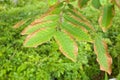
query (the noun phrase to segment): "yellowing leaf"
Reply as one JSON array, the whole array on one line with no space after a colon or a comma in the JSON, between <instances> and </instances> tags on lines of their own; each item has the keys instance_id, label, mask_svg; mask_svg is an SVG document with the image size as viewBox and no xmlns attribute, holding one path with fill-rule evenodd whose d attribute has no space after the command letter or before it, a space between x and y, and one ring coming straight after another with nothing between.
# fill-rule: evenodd
<instances>
[{"instance_id":1,"label":"yellowing leaf","mask_svg":"<svg viewBox=\"0 0 120 80\"><path fill-rule=\"evenodd\" d=\"M24 46L27 47L37 47L38 45L42 45L41 44L46 42L50 40L53 36L55 32L55 29L53 28L46 27L48 28L42 28L34 32L27 36L26 41L25 39Z\"/></svg>"},{"instance_id":2,"label":"yellowing leaf","mask_svg":"<svg viewBox=\"0 0 120 80\"><path fill-rule=\"evenodd\" d=\"M68 58L73 61L76 62L76 58L78 53L78 49L77 45L73 40L73 39L66 34L66 33L58 31L55 36L55 39L59 46L60 51Z\"/></svg>"},{"instance_id":3,"label":"yellowing leaf","mask_svg":"<svg viewBox=\"0 0 120 80\"><path fill-rule=\"evenodd\" d=\"M100 66L100 69L103 71L108 72L106 73L111 74L112 70L111 66L112 62L112 59L108 52L107 46L105 42L103 41L101 36L97 35L95 39L94 46L94 50L97 56L97 60Z\"/></svg>"}]
</instances>

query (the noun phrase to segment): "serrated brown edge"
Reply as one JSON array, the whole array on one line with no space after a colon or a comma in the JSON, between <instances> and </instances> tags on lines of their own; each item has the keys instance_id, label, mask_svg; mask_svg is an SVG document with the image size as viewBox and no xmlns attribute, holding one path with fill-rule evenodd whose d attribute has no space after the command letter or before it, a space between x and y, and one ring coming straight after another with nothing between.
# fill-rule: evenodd
<instances>
[{"instance_id":1,"label":"serrated brown edge","mask_svg":"<svg viewBox=\"0 0 120 80\"><path fill-rule=\"evenodd\" d=\"M99 63L99 61L97 57L97 62L98 62L100 66L100 70L107 72L110 76L112 72L112 67L111 69L112 63L112 59L108 52L107 43L106 45L105 41L102 41L103 44L106 51L107 61L109 65L107 66L109 67L108 70L103 69L105 68ZM98 53L96 49L95 42L94 45L94 51L97 56L98 56Z\"/></svg>"},{"instance_id":2,"label":"serrated brown edge","mask_svg":"<svg viewBox=\"0 0 120 80\"><path fill-rule=\"evenodd\" d=\"M71 17L79 21L80 22L81 22L88 26L91 30L95 31L95 30L91 24L87 21L84 21L79 18L75 16L70 15L72 16Z\"/></svg>"},{"instance_id":3,"label":"serrated brown edge","mask_svg":"<svg viewBox=\"0 0 120 80\"><path fill-rule=\"evenodd\" d=\"M28 34L26 32L31 28L35 27L35 25L30 25L24 29L21 33L21 35L23 35ZM48 22L53 22L51 21L44 21L42 22L38 24L40 24Z\"/></svg>"},{"instance_id":4,"label":"serrated brown edge","mask_svg":"<svg viewBox=\"0 0 120 80\"><path fill-rule=\"evenodd\" d=\"M46 16L51 14L51 13L56 7L56 6L60 4L59 2L57 3L52 6L51 5L49 9L45 14L41 15L42 16L38 19L36 19L27 27L29 28L37 24L39 24L43 22L47 22L42 20L44 20L44 16L45 18ZM26 28L20 33L23 35L25 35L25 33L27 30L27 28Z\"/></svg>"},{"instance_id":5,"label":"serrated brown edge","mask_svg":"<svg viewBox=\"0 0 120 80\"><path fill-rule=\"evenodd\" d=\"M56 41L56 37L55 40L59 46L59 51L60 49L61 53L65 55L66 57L74 62L75 62L77 61L67 55L67 53L63 50L59 41L57 39ZM78 53L78 46L77 45L72 38L70 38L73 42L75 45L74 44L75 49L74 47L75 51L75 53L73 52L75 56L76 57ZM56 36L56 35L55 34L55 36Z\"/></svg>"},{"instance_id":6,"label":"serrated brown edge","mask_svg":"<svg viewBox=\"0 0 120 80\"><path fill-rule=\"evenodd\" d=\"M85 29L81 29L83 28L77 26L76 24L71 24L73 23L68 22L68 24L72 25L72 26L80 29L85 32L85 33L91 37L88 33L89 32ZM75 36L69 33L71 32L69 32L64 29L73 39L74 37ZM93 43L93 41L84 41L87 42Z\"/></svg>"},{"instance_id":7,"label":"serrated brown edge","mask_svg":"<svg viewBox=\"0 0 120 80\"><path fill-rule=\"evenodd\" d=\"M23 44L25 47L25 44L29 41L30 38L36 35L36 33L37 33L46 29L46 27L42 28L28 35L25 40ZM37 47L39 44L35 46L32 47ZM26 46L26 47L30 47L28 46Z\"/></svg>"},{"instance_id":8,"label":"serrated brown edge","mask_svg":"<svg viewBox=\"0 0 120 80\"><path fill-rule=\"evenodd\" d=\"M13 27L14 28L18 28L27 22L29 19L27 20L22 20L16 23Z\"/></svg>"},{"instance_id":9,"label":"serrated brown edge","mask_svg":"<svg viewBox=\"0 0 120 80\"><path fill-rule=\"evenodd\" d=\"M103 10L100 17L99 16L98 22L104 33L105 32L106 32L108 28L112 25L112 23L113 17L111 20L109 25L107 26L102 26L102 22L103 16L102 18L104 11L105 10ZM112 11L114 17L115 13L114 8Z\"/></svg>"}]
</instances>

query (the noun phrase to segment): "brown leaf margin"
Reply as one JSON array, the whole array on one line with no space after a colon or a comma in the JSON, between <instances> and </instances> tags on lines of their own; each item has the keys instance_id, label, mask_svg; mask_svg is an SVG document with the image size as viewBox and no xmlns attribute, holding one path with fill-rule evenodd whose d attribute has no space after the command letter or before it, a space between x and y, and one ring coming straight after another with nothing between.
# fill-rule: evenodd
<instances>
[{"instance_id":1,"label":"brown leaf margin","mask_svg":"<svg viewBox=\"0 0 120 80\"><path fill-rule=\"evenodd\" d=\"M31 19L26 19L28 20L22 20L16 23L16 24L12 27L16 29L17 28L18 28L24 24Z\"/></svg>"},{"instance_id":2,"label":"brown leaf margin","mask_svg":"<svg viewBox=\"0 0 120 80\"><path fill-rule=\"evenodd\" d=\"M110 76L112 72L112 58L108 52L108 48L106 43L107 42L103 41L102 42L104 46L105 51L106 49L106 53L105 53L107 58L108 66L108 70L104 69L104 68L99 62L97 58L97 62L98 62L100 66L100 70L107 72ZM97 56L98 56L98 52L97 52L95 44L94 45L94 51Z\"/></svg>"},{"instance_id":3,"label":"brown leaf margin","mask_svg":"<svg viewBox=\"0 0 120 80\"><path fill-rule=\"evenodd\" d=\"M35 36L38 32L43 31L47 29L45 26L44 28L42 28L28 35L25 40L23 44L23 46L28 47L30 46L25 46L25 45L29 40L31 37ZM39 44L38 43L35 47L34 45L35 49L37 46L42 44L43 43Z\"/></svg>"},{"instance_id":4,"label":"brown leaf margin","mask_svg":"<svg viewBox=\"0 0 120 80\"><path fill-rule=\"evenodd\" d=\"M67 56L66 57L74 62L78 61L76 60L75 60L67 55L67 53L63 50L59 41L57 40L56 39L54 36L55 40L59 46L59 49L63 55ZM74 55L77 59L78 51L78 45L77 44L72 37L73 36L70 36L68 35L71 40L73 41L74 45ZM64 31L64 32L67 36L68 33Z\"/></svg>"},{"instance_id":5,"label":"brown leaf margin","mask_svg":"<svg viewBox=\"0 0 120 80\"><path fill-rule=\"evenodd\" d=\"M106 26L102 26L102 18L104 11L105 10L103 10L101 15L98 20L98 22L103 32L106 32L108 28L112 25L112 21L115 14L115 9L113 8L112 12L113 16L111 20L109 25L105 27Z\"/></svg>"}]
</instances>

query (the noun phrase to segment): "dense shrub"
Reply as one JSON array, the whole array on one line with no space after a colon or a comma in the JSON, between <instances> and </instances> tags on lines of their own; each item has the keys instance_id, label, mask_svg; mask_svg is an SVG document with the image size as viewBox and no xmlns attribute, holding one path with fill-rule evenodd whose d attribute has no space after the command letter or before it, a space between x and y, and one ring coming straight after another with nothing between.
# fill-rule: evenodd
<instances>
[{"instance_id":1,"label":"dense shrub","mask_svg":"<svg viewBox=\"0 0 120 80\"><path fill-rule=\"evenodd\" d=\"M32 17L36 16L35 18L39 16L44 13L46 9L45 8L46 4L43 3L45 2L39 2L38 5L35 4L37 1L33 4L29 3L25 3L26 1L23 0L24 3L14 6L13 7L11 2L2 2L8 6L5 9L1 8L0 9L1 10L0 15L0 80L14 80L18 79L19 80L102 80L104 77L104 72L99 71L99 66L96 61L96 57L94 53L93 52L92 46L91 44L78 42L79 46L79 50L78 61L75 63L64 57L58 49L58 45L52 40L36 48L27 48L23 47L23 41L25 38L25 36L21 36L20 33L24 27L28 25L34 18ZM109 77L115 77L120 73L119 68L120 70L120 48L120 31L119 27L120 23L119 16L120 18L120 14L116 13L118 14L115 16L112 28L106 33L106 40L109 44L110 52L113 58L113 72L111 76ZM97 24L97 20L99 12L97 13L92 7L90 8L86 8L84 9L88 9L81 12L86 15L87 18L91 20L95 27L99 29ZM19 29L13 29L13 25L17 22L22 19L28 19L26 18L30 17L28 23L20 27ZM91 14L86 14L89 12ZM102 34L101 29L100 32Z\"/></svg>"}]
</instances>

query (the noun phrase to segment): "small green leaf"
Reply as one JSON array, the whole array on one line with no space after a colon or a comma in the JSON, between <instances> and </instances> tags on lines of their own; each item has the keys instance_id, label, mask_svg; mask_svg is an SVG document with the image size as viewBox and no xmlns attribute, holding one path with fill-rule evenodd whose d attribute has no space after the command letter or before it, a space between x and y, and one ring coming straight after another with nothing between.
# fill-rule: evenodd
<instances>
[{"instance_id":1,"label":"small green leaf","mask_svg":"<svg viewBox=\"0 0 120 80\"><path fill-rule=\"evenodd\" d=\"M97 9L98 9L102 6L101 5L99 0L92 0L92 6L96 8Z\"/></svg>"},{"instance_id":2,"label":"small green leaf","mask_svg":"<svg viewBox=\"0 0 120 80\"><path fill-rule=\"evenodd\" d=\"M109 4L105 6L104 5L103 14L100 18L99 21L101 28L102 26L103 31L106 31L106 28L109 28L111 26L112 20L114 16L114 6L111 4Z\"/></svg>"},{"instance_id":3,"label":"small green leaf","mask_svg":"<svg viewBox=\"0 0 120 80\"><path fill-rule=\"evenodd\" d=\"M100 69L110 74L111 74L112 69L111 71L111 69L112 59L108 52L106 43L103 41L101 36L97 35L96 36L94 44L94 49L97 56L97 60L100 65Z\"/></svg>"},{"instance_id":4,"label":"small green leaf","mask_svg":"<svg viewBox=\"0 0 120 80\"><path fill-rule=\"evenodd\" d=\"M46 28L42 28L34 32L27 36L26 41L25 39L24 46L27 47L37 47L38 45L42 45L41 44L46 42L50 40L53 36L55 32L55 29L50 27L51 28L48 27Z\"/></svg>"},{"instance_id":5,"label":"small green leaf","mask_svg":"<svg viewBox=\"0 0 120 80\"><path fill-rule=\"evenodd\" d=\"M66 33L58 31L55 36L55 39L59 46L60 51L68 58L73 61L74 61L75 63L76 59L78 53L78 49L77 45L73 40L73 39L66 34Z\"/></svg>"},{"instance_id":6,"label":"small green leaf","mask_svg":"<svg viewBox=\"0 0 120 80\"><path fill-rule=\"evenodd\" d=\"M66 22L63 22L62 27L64 29L74 37L78 40L82 41L86 41L91 42L92 41L90 37L90 35L89 35L80 28L76 26Z\"/></svg>"}]
</instances>

